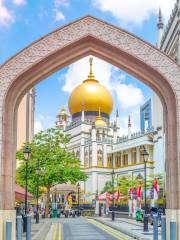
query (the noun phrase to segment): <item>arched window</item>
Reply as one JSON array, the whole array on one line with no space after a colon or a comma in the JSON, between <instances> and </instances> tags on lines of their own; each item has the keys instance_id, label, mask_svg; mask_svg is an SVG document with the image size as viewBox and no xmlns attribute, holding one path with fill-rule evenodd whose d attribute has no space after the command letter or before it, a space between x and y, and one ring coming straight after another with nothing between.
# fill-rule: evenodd
<instances>
[{"instance_id":1,"label":"arched window","mask_svg":"<svg viewBox=\"0 0 180 240\"><path fill-rule=\"evenodd\" d=\"M97 154L98 166L98 167L102 167L103 165L103 153L101 149L99 149Z\"/></svg>"}]
</instances>

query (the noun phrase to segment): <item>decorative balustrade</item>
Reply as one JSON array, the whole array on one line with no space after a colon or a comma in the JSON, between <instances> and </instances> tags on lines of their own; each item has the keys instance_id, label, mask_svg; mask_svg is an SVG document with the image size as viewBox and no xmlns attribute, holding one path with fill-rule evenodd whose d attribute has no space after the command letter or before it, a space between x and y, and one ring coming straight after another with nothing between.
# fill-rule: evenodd
<instances>
[{"instance_id":1,"label":"decorative balustrade","mask_svg":"<svg viewBox=\"0 0 180 240\"><path fill-rule=\"evenodd\" d=\"M131 138L129 139L128 140L128 135L120 137L117 139L117 143L121 143L126 142L130 140L145 136L146 135L147 135L154 132L154 127L150 128L148 128L145 133L145 131L141 131L131 134Z\"/></svg>"}]
</instances>

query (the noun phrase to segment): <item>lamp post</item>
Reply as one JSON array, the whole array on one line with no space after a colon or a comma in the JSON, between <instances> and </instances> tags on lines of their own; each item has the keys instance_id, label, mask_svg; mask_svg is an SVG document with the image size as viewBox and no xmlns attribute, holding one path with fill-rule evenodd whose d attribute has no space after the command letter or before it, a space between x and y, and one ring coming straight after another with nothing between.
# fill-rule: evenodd
<instances>
[{"instance_id":1,"label":"lamp post","mask_svg":"<svg viewBox=\"0 0 180 240\"><path fill-rule=\"evenodd\" d=\"M146 194L147 190L146 177L146 169L148 160L149 154L146 149L144 145L143 147L143 151L142 153L144 161L144 171L145 187L145 196L144 194L145 198L144 196L145 202L145 207L144 222L144 232L148 232L148 218L147 199Z\"/></svg>"},{"instance_id":2,"label":"lamp post","mask_svg":"<svg viewBox=\"0 0 180 240\"><path fill-rule=\"evenodd\" d=\"M79 183L77 184L78 190L78 218L80 215L80 184Z\"/></svg>"},{"instance_id":3,"label":"lamp post","mask_svg":"<svg viewBox=\"0 0 180 240\"><path fill-rule=\"evenodd\" d=\"M40 163L38 159L36 171L37 177L37 190L36 195L37 203L36 206L37 204L36 209L36 223L39 223L39 177L41 169L40 168Z\"/></svg>"},{"instance_id":4,"label":"lamp post","mask_svg":"<svg viewBox=\"0 0 180 240\"><path fill-rule=\"evenodd\" d=\"M57 190L55 186L54 192L55 190L54 199L55 205L55 209L57 209Z\"/></svg>"},{"instance_id":5,"label":"lamp post","mask_svg":"<svg viewBox=\"0 0 180 240\"><path fill-rule=\"evenodd\" d=\"M115 214L114 210L115 204L114 191L114 178L115 174L114 169L113 167L112 174L112 189L113 199L113 203L112 216L112 220L113 222L115 218Z\"/></svg>"},{"instance_id":6,"label":"lamp post","mask_svg":"<svg viewBox=\"0 0 180 240\"><path fill-rule=\"evenodd\" d=\"M27 146L25 146L23 151L24 157L24 159L26 163L26 168L25 183L25 210L24 225L24 232L26 232L27 228L27 200L28 184L28 162L31 152L30 148Z\"/></svg>"}]
</instances>

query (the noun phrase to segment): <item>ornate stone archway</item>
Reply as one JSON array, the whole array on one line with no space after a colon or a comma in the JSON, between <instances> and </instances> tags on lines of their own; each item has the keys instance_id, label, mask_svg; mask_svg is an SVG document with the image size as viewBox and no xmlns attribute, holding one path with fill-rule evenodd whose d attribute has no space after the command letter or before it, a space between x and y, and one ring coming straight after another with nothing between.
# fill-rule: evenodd
<instances>
[{"instance_id":1,"label":"ornate stone archway","mask_svg":"<svg viewBox=\"0 0 180 240\"><path fill-rule=\"evenodd\" d=\"M135 36L123 30L102 21L91 16L86 16L57 30L49 34L35 42L4 63L0 68L0 84L1 88L0 97L0 177L0 206L2 218L8 215L9 218L13 216L14 200L15 164L16 136L16 119L17 107L21 98L26 91L39 81L61 68L84 56L91 54L99 57L133 75L151 87L158 94L162 101L164 108L164 113L166 125L166 156L167 178L167 202L168 214L178 214L180 207L180 142L179 135L180 131L179 127L180 117L179 113L180 109L180 67L163 53L154 47ZM1 235L2 225L1 223L0 233Z\"/></svg>"}]
</instances>

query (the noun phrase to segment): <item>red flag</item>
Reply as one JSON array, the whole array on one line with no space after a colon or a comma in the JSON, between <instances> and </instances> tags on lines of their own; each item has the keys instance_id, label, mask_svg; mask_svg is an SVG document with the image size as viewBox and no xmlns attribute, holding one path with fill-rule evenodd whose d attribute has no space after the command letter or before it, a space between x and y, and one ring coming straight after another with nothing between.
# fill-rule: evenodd
<instances>
[{"instance_id":1,"label":"red flag","mask_svg":"<svg viewBox=\"0 0 180 240\"><path fill-rule=\"evenodd\" d=\"M158 198L159 187L157 179L155 179L153 184L154 190L154 200L157 200Z\"/></svg>"},{"instance_id":2,"label":"red flag","mask_svg":"<svg viewBox=\"0 0 180 240\"><path fill-rule=\"evenodd\" d=\"M117 196L117 200L121 199L120 198L120 191L118 191Z\"/></svg>"},{"instance_id":3,"label":"red flag","mask_svg":"<svg viewBox=\"0 0 180 240\"><path fill-rule=\"evenodd\" d=\"M138 188L137 186L136 192L137 198L140 198L141 196L141 186L139 186Z\"/></svg>"}]
</instances>

